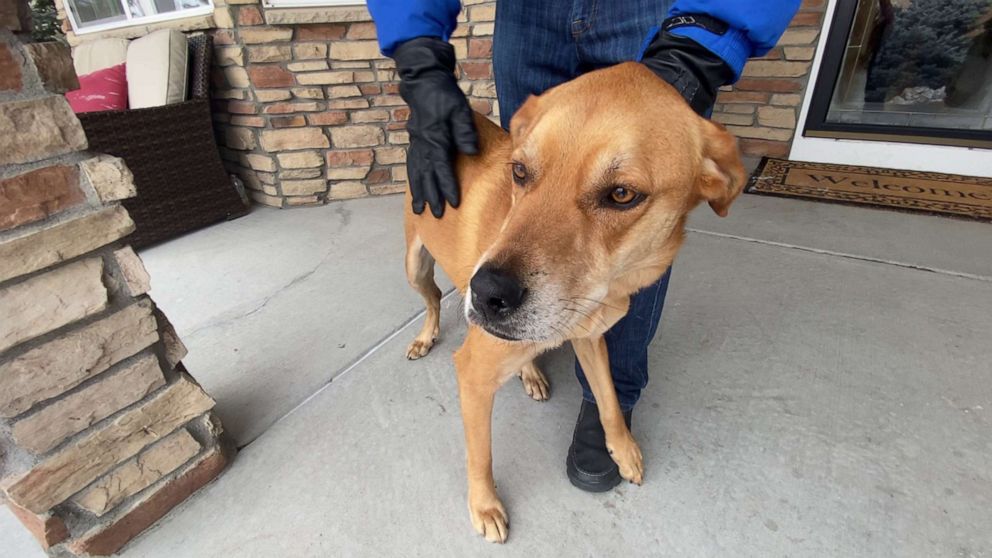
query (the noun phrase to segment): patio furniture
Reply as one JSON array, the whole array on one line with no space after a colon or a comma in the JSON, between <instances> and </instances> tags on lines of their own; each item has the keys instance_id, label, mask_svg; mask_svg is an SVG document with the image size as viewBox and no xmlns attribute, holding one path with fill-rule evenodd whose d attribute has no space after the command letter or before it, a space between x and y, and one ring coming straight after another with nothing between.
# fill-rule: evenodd
<instances>
[{"instance_id":1,"label":"patio furniture","mask_svg":"<svg viewBox=\"0 0 992 558\"><path fill-rule=\"evenodd\" d=\"M138 196L122 201L137 226L129 240L135 248L144 247L215 223L247 214L248 206L233 185L220 159L212 125L209 95L209 78L211 62L212 38L202 33L188 36L189 53L188 94L184 101L158 106L125 110L83 113L78 115L89 142L89 150L121 157L133 173Z\"/></svg>"}]
</instances>

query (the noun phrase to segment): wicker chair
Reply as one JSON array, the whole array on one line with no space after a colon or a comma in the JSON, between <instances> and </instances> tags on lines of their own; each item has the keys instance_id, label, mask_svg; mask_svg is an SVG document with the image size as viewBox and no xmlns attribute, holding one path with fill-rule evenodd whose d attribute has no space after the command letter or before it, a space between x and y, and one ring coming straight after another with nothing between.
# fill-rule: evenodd
<instances>
[{"instance_id":1,"label":"wicker chair","mask_svg":"<svg viewBox=\"0 0 992 558\"><path fill-rule=\"evenodd\" d=\"M209 79L211 60L211 36L200 34L189 36L190 66L189 99L180 103L157 107L118 111L83 113L78 116L88 138L90 150L121 157L133 173L138 195L123 202L136 225L136 230L129 239L134 248L144 247L214 223L246 214L249 208L231 182L219 156L212 125L209 95Z\"/></svg>"}]
</instances>

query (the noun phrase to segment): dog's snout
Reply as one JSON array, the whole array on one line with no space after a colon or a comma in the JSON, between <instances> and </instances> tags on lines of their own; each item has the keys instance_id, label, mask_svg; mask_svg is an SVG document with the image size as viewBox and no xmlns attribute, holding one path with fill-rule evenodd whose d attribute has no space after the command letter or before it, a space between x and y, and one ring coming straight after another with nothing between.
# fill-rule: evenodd
<instances>
[{"instance_id":1,"label":"dog's snout","mask_svg":"<svg viewBox=\"0 0 992 558\"><path fill-rule=\"evenodd\" d=\"M520 306L525 298L526 290L512 273L494 266L484 265L475 273L470 282L473 307L488 318L499 318L509 314Z\"/></svg>"}]
</instances>

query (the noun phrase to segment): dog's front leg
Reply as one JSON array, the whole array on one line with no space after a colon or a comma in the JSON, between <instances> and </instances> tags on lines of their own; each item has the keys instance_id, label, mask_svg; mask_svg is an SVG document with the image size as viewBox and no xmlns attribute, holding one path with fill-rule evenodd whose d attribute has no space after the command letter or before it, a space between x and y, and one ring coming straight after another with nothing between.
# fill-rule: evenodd
<instances>
[{"instance_id":1,"label":"dog's front leg","mask_svg":"<svg viewBox=\"0 0 992 558\"><path fill-rule=\"evenodd\" d=\"M573 347L596 401L606 438L607 449L618 466L622 477L637 484L642 484L643 464L641 451L626 425L617 397L611 374L605 337L600 336L572 340Z\"/></svg>"},{"instance_id":2,"label":"dog's front leg","mask_svg":"<svg viewBox=\"0 0 992 558\"><path fill-rule=\"evenodd\" d=\"M504 543L508 534L508 517L496 491L492 468L491 425L494 396L499 387L534 355L520 346L502 342L486 334L474 326L470 326L465 342L455 354L455 361L467 452L468 506L473 527L489 541Z\"/></svg>"},{"instance_id":3,"label":"dog's front leg","mask_svg":"<svg viewBox=\"0 0 992 558\"><path fill-rule=\"evenodd\" d=\"M459 369L459 389L467 452L468 506L473 527L490 542L504 543L508 534L508 518L504 507L497 494L492 471L491 440L491 416L495 391L495 387L465 378Z\"/></svg>"}]
</instances>

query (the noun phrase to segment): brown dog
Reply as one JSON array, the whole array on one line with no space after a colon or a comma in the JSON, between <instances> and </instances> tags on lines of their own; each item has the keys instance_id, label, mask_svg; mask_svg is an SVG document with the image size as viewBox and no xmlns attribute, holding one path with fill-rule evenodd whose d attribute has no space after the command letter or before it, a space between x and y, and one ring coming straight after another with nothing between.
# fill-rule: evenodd
<instances>
[{"instance_id":1,"label":"brown dog","mask_svg":"<svg viewBox=\"0 0 992 558\"><path fill-rule=\"evenodd\" d=\"M588 74L528 100L513 118L509 135L483 117L476 117L481 154L459 157L456 168L463 198L457 210L449 207L442 219L412 213L408 195L405 225L407 245L406 268L410 284L426 299L425 325L408 349L408 359L426 356L439 332L440 291L433 280L435 258L466 298L467 339L454 356L467 446L468 504L473 527L490 542L506 541L508 517L495 489L491 464L491 416L495 391L510 377L519 374L529 395L538 400L548 398L548 382L532 361L539 353L571 341L598 404L609 450L624 479L641 484L643 468L640 449L626 427L611 378L603 333L626 314L630 295L658 280L671 264L683 240L686 215L703 199L722 217L741 190L745 177L734 138L723 128L694 114L676 91L639 63L627 63Z\"/></svg>"}]
</instances>

